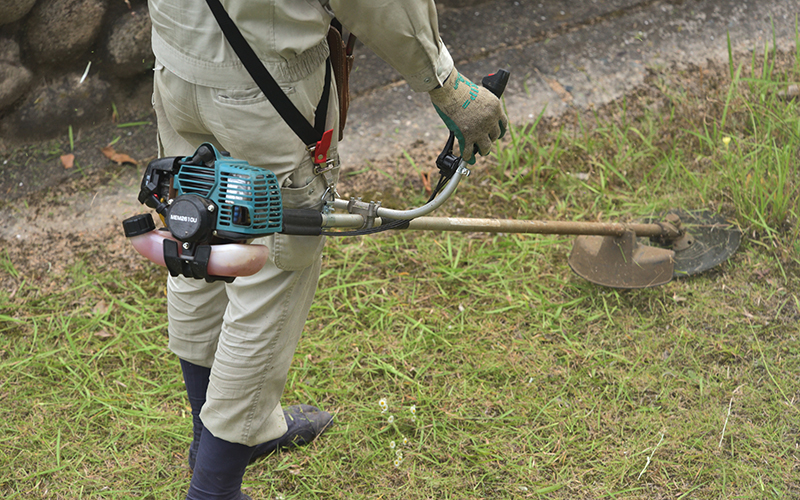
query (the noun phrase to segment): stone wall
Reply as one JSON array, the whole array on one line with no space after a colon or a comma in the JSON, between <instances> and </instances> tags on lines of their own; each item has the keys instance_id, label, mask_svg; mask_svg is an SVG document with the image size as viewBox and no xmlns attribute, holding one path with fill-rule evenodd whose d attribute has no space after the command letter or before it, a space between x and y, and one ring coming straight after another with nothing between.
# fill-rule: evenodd
<instances>
[{"instance_id":1,"label":"stone wall","mask_svg":"<svg viewBox=\"0 0 800 500\"><path fill-rule=\"evenodd\" d=\"M150 47L150 23L145 0L0 0L0 135L24 139L45 138L66 133L68 127L89 126L112 118L112 90L124 92L150 81L154 60Z\"/></svg>"},{"instance_id":2,"label":"stone wall","mask_svg":"<svg viewBox=\"0 0 800 500\"><path fill-rule=\"evenodd\" d=\"M90 126L112 118L113 96L125 96L126 91L131 94L151 83L150 70L155 62L150 47L150 23L145 0L0 0L0 134L3 138L40 139L66 134L68 127ZM489 0L438 0L439 7L465 7L485 2Z\"/></svg>"}]
</instances>

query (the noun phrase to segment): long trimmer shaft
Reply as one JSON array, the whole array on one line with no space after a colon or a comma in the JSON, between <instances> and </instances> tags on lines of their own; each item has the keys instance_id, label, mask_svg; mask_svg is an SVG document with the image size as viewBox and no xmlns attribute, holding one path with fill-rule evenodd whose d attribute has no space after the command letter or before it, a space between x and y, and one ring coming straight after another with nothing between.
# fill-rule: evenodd
<instances>
[{"instance_id":1,"label":"long trimmer shaft","mask_svg":"<svg viewBox=\"0 0 800 500\"><path fill-rule=\"evenodd\" d=\"M680 236L680 232L670 224L631 224L569 221L539 221L504 219L469 218L449 217L421 217L408 222L404 229L439 231L506 233L554 234L563 235L581 235L620 236L627 231L633 231L636 235L649 237L656 236L663 236L669 238Z\"/></svg>"},{"instance_id":2,"label":"long trimmer shaft","mask_svg":"<svg viewBox=\"0 0 800 500\"><path fill-rule=\"evenodd\" d=\"M594 222L564 221L546 221L502 219L446 217L418 217L396 225L393 229L464 232L512 233L575 235L620 236L629 231L643 237L662 237L666 239L678 238L681 234L680 230L674 225L668 222L660 223L634 223L630 224ZM323 229L340 228L363 228L366 218L359 214L322 214L318 212L302 210L285 210L285 232L295 234L320 234ZM384 220L376 216L372 221L371 227L376 227L391 220Z\"/></svg>"}]
</instances>

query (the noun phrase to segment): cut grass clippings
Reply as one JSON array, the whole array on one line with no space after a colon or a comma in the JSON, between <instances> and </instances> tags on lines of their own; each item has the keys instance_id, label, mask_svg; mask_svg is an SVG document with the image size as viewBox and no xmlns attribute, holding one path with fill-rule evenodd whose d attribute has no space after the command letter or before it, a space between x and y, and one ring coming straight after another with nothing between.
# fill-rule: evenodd
<instances>
[{"instance_id":1,"label":"cut grass clippings","mask_svg":"<svg viewBox=\"0 0 800 500\"><path fill-rule=\"evenodd\" d=\"M284 403L312 403L336 414L336 423L320 440L303 449L269 457L248 468L243 487L254 498L312 499L347 498L558 498L562 499L791 498L800 497L800 340L800 252L797 217L800 116L796 102L779 99L778 91L799 80L797 56L765 51L729 65L654 73L644 88L598 111L565 116L512 130L494 159L479 167L444 210L451 214L549 220L631 220L670 208L712 208L733 216L747 236L739 252L728 262L704 274L653 289L622 291L593 286L568 272L569 239L547 236L400 233L358 238L329 238L319 289L285 389ZM183 498L190 476L186 460L191 420L176 358L166 350L164 271L153 266L137 272L88 265L80 258L57 276L22 270L23 261L4 251L0 256L4 287L0 297L0 495L8 499ZM411 205L424 199L422 185L405 200ZM88 249L84 258L94 263L99 257Z\"/></svg>"}]
</instances>

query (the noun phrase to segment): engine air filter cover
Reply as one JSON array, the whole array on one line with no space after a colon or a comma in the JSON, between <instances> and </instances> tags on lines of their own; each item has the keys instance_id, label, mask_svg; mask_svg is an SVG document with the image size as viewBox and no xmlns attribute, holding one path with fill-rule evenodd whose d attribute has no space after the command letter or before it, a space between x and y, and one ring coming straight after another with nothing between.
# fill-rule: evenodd
<instances>
[{"instance_id":1,"label":"engine air filter cover","mask_svg":"<svg viewBox=\"0 0 800 500\"><path fill-rule=\"evenodd\" d=\"M167 226L172 234L180 241L197 242L207 241L211 237L213 230L213 214L215 207L210 201L197 195L179 195L171 205L166 215Z\"/></svg>"}]
</instances>

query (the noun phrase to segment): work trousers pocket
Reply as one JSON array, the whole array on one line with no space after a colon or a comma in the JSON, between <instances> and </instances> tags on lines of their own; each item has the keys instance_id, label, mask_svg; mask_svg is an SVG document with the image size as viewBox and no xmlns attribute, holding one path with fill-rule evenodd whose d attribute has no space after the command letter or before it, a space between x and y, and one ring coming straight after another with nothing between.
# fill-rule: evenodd
<instances>
[{"instance_id":1,"label":"work trousers pocket","mask_svg":"<svg viewBox=\"0 0 800 500\"><path fill-rule=\"evenodd\" d=\"M321 253L324 245L325 237L321 236L289 235L279 233L274 236L272 244L272 257L276 267L282 270L289 271L297 271L305 269L313 264L321 258Z\"/></svg>"},{"instance_id":2,"label":"work trousers pocket","mask_svg":"<svg viewBox=\"0 0 800 500\"><path fill-rule=\"evenodd\" d=\"M311 157L307 155L303 160L299 168L290 175L289 179L281 189L283 208L321 210L324 202L323 198L328 188L325 175L314 175L314 165ZM275 264L280 270L295 271L307 268L320 258L325 238L321 236L289 235L279 233L275 235L272 244L272 257ZM337 159L331 172L332 179L338 179L339 164Z\"/></svg>"}]
</instances>

